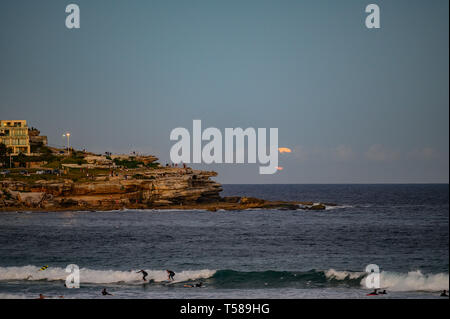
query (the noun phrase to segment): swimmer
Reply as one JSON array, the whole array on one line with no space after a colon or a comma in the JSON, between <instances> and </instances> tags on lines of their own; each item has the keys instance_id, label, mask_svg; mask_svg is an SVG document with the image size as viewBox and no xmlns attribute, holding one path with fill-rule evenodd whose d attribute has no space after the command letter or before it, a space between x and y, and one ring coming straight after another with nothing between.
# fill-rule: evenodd
<instances>
[{"instance_id":1,"label":"swimmer","mask_svg":"<svg viewBox=\"0 0 450 319\"><path fill-rule=\"evenodd\" d=\"M106 288L104 288L101 293L103 293L101 294L105 296L108 295L113 295L106 291Z\"/></svg>"}]
</instances>

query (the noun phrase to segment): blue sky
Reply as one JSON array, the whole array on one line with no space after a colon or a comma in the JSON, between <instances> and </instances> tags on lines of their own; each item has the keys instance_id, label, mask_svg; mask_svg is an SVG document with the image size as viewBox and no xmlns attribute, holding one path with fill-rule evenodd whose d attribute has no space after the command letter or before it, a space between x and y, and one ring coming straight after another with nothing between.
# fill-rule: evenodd
<instances>
[{"instance_id":1,"label":"blue sky","mask_svg":"<svg viewBox=\"0 0 450 319\"><path fill-rule=\"evenodd\" d=\"M279 145L291 148L294 152L280 155L280 164L284 169L275 175L259 176L258 165L194 165L199 168L219 171L218 181L227 183L449 183L449 84L448 1L324 1L251 0L165 1L71 1L81 8L81 27L78 31L65 29L65 7L70 1L42 1L4 0L0 4L0 119L26 119L48 136L51 145L63 145L62 133L70 130L73 146L99 152L126 152L135 151L157 155L163 164L169 160L171 130L177 127L192 128L192 120L201 118L203 127L279 127ZM365 27L365 5L376 2L381 8L381 30L370 30Z\"/></svg>"}]
</instances>

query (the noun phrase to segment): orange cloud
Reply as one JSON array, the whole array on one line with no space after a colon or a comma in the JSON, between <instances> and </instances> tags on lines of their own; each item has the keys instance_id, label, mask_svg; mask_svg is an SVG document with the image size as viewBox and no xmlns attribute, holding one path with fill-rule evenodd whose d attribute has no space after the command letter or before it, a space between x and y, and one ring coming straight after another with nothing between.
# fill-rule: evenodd
<instances>
[{"instance_id":1,"label":"orange cloud","mask_svg":"<svg viewBox=\"0 0 450 319\"><path fill-rule=\"evenodd\" d=\"M279 152L282 153L290 153L293 151L289 148L285 147L282 147L278 148Z\"/></svg>"}]
</instances>

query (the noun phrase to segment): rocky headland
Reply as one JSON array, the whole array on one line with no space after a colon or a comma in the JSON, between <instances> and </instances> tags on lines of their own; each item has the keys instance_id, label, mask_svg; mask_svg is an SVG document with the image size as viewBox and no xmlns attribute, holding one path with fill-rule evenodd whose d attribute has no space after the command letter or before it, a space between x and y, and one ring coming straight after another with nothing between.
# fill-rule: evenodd
<instances>
[{"instance_id":1,"label":"rocky headland","mask_svg":"<svg viewBox=\"0 0 450 319\"><path fill-rule=\"evenodd\" d=\"M0 157L0 165L4 167L0 171L0 211L99 211L129 209L203 209L212 211L221 210L243 210L248 209L323 210L331 204L304 202L270 201L262 199L236 196L228 197L221 197L222 185L211 179L218 174L212 171L195 170L184 165L179 166L171 164L160 165L156 156L132 154L128 155L96 154L89 152L48 147L40 140L32 149L34 154L14 156L12 160L4 154Z\"/></svg>"},{"instance_id":2,"label":"rocky headland","mask_svg":"<svg viewBox=\"0 0 450 319\"><path fill-rule=\"evenodd\" d=\"M231 197L221 197L222 186L210 178L217 176L216 172L196 170L189 168L167 167L158 168L129 170L118 173L105 173L79 180L72 178L67 178L63 175L44 179L40 179L36 176L29 180L24 176L19 179L12 178L3 178L0 182L0 211L77 211L129 209L204 209L214 211L222 209L227 210L264 209L283 209L290 210L297 209L322 210L326 208L325 204L306 202L269 201L262 199L235 196Z\"/></svg>"}]
</instances>

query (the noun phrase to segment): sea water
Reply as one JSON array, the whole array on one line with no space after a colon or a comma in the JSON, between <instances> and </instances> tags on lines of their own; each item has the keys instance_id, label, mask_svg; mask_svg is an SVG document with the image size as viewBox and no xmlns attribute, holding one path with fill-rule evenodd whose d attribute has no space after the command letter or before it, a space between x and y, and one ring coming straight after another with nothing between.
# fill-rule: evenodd
<instances>
[{"instance_id":1,"label":"sea water","mask_svg":"<svg viewBox=\"0 0 450 319\"><path fill-rule=\"evenodd\" d=\"M445 185L224 185L223 196L243 195L276 200L300 200L338 204L323 211L256 210L234 211L130 210L103 212L0 212L0 298L36 298L40 293L55 298L186 298L374 298L365 296L369 290L365 285L365 267L371 263L380 266L380 283L389 293L376 298L439 298L440 291L449 288L449 186ZM80 288L69 289L64 287L66 276L65 267L75 263L80 269ZM174 282L168 282L165 268L176 272ZM141 269L147 270L149 282L143 282L141 274L135 273ZM203 282L203 288L187 288L183 286ZM102 288L107 289L113 296L101 296ZM44 264L49 266L46 270L38 271Z\"/></svg>"}]
</instances>

